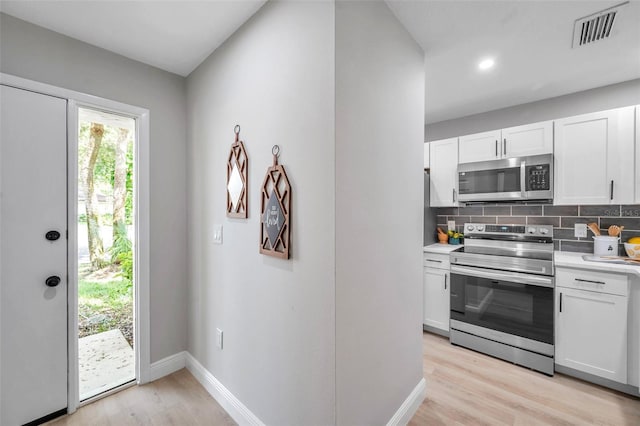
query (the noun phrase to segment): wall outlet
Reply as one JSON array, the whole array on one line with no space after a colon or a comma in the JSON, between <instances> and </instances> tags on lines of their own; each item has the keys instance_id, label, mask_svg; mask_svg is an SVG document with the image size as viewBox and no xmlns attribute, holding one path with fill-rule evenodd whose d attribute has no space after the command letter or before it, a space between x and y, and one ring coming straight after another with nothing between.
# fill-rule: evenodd
<instances>
[{"instance_id":1,"label":"wall outlet","mask_svg":"<svg viewBox=\"0 0 640 426\"><path fill-rule=\"evenodd\" d=\"M221 224L215 224L213 228L213 243L216 244L222 244L223 240L222 235L223 237L223 229Z\"/></svg>"},{"instance_id":2,"label":"wall outlet","mask_svg":"<svg viewBox=\"0 0 640 426\"><path fill-rule=\"evenodd\" d=\"M221 329L217 328L216 329L216 344L217 348L222 350L223 348L223 332Z\"/></svg>"},{"instance_id":3,"label":"wall outlet","mask_svg":"<svg viewBox=\"0 0 640 426\"><path fill-rule=\"evenodd\" d=\"M581 223L576 223L574 226L574 236L578 238L586 238L587 236L587 224Z\"/></svg>"},{"instance_id":4,"label":"wall outlet","mask_svg":"<svg viewBox=\"0 0 640 426\"><path fill-rule=\"evenodd\" d=\"M456 229L456 225L454 220L450 220L448 221L447 222L447 229L455 231Z\"/></svg>"}]
</instances>

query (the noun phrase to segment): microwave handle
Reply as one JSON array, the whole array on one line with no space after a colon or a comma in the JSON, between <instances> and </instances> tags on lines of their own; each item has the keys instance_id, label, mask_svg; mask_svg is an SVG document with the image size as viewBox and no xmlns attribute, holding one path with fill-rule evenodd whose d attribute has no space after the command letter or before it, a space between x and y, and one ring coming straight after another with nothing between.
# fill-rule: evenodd
<instances>
[{"instance_id":1,"label":"microwave handle","mask_svg":"<svg viewBox=\"0 0 640 426\"><path fill-rule=\"evenodd\" d=\"M522 199L525 199L527 190L526 169L526 160L522 160L520 165L521 183L521 193Z\"/></svg>"}]
</instances>

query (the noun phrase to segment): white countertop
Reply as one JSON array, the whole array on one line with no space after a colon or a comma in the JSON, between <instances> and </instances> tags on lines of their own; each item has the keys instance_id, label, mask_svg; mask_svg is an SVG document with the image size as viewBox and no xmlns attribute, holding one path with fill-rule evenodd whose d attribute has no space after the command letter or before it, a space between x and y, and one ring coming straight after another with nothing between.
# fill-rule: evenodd
<instances>
[{"instance_id":1,"label":"white countertop","mask_svg":"<svg viewBox=\"0 0 640 426\"><path fill-rule=\"evenodd\" d=\"M554 259L555 267L569 267L583 269L589 269L599 271L604 271L640 275L640 266L614 263L590 261L586 261L582 258L586 253L579 253L555 251L554 254Z\"/></svg>"},{"instance_id":2,"label":"white countertop","mask_svg":"<svg viewBox=\"0 0 640 426\"><path fill-rule=\"evenodd\" d=\"M435 243L430 245L423 247L423 252L446 254L447 254L454 250L463 246L459 244L455 245L447 244Z\"/></svg>"}]
</instances>

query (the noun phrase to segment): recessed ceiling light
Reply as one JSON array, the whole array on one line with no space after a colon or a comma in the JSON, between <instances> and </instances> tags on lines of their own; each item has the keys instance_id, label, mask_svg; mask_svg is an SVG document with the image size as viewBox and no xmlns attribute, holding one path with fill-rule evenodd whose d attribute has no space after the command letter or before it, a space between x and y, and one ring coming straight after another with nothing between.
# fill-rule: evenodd
<instances>
[{"instance_id":1,"label":"recessed ceiling light","mask_svg":"<svg viewBox=\"0 0 640 426\"><path fill-rule=\"evenodd\" d=\"M495 65L495 63L494 59L490 58L488 58L479 62L478 67L481 70L487 70L491 68Z\"/></svg>"}]
</instances>

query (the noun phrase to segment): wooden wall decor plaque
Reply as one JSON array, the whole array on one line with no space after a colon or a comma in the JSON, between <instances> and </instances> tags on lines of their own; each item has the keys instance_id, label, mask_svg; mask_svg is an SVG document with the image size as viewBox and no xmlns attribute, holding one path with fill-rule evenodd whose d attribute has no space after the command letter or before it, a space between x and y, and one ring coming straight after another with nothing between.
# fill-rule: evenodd
<instances>
[{"instance_id":1,"label":"wooden wall decor plaque","mask_svg":"<svg viewBox=\"0 0 640 426\"><path fill-rule=\"evenodd\" d=\"M273 165L268 168L262 185L261 196L261 212L260 253L278 258L289 259L290 252L291 210L291 189L289 181L283 166L278 164L279 146L275 144L272 149L273 159Z\"/></svg>"},{"instance_id":2,"label":"wooden wall decor plaque","mask_svg":"<svg viewBox=\"0 0 640 426\"><path fill-rule=\"evenodd\" d=\"M248 157L243 142L239 140L240 126L236 125L234 128L235 137L235 141L231 146L227 163L227 216L235 218L248 218Z\"/></svg>"}]
</instances>

